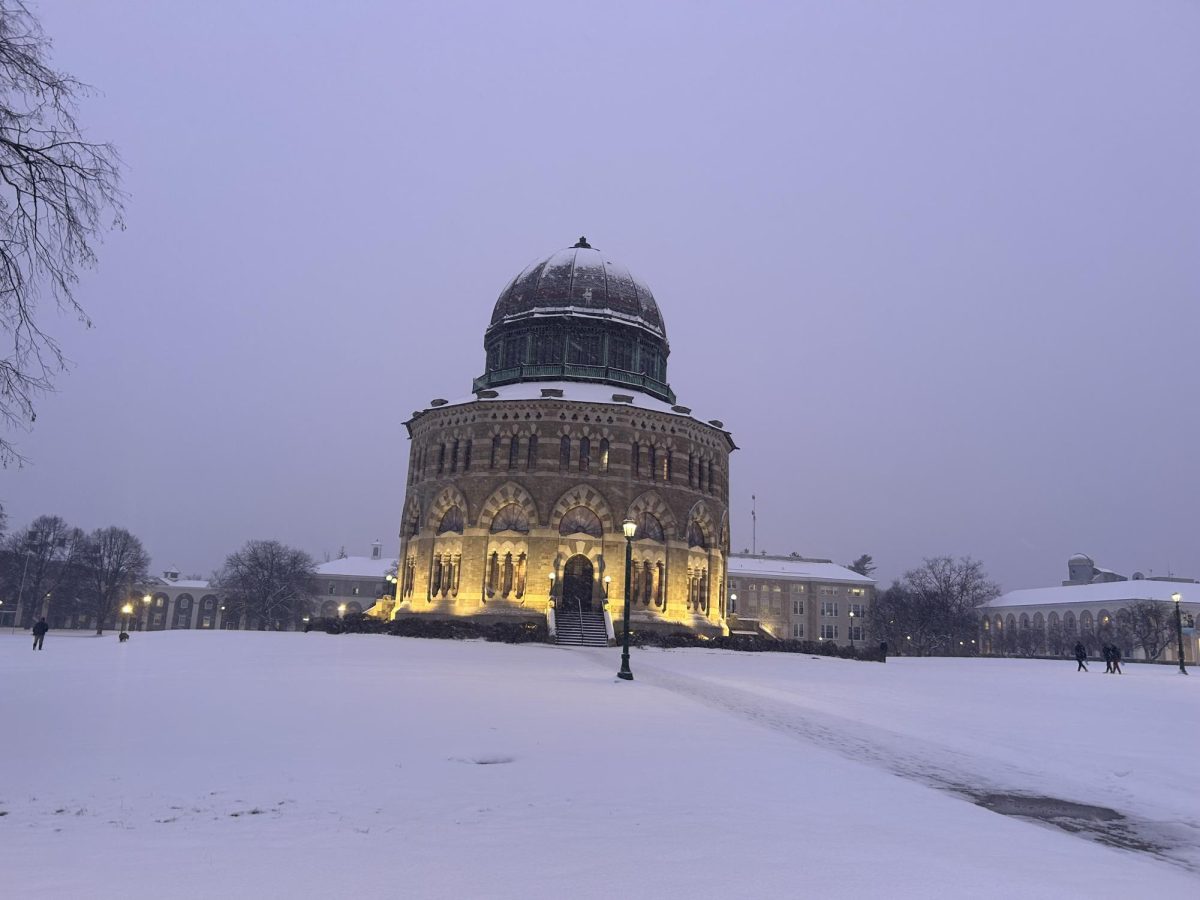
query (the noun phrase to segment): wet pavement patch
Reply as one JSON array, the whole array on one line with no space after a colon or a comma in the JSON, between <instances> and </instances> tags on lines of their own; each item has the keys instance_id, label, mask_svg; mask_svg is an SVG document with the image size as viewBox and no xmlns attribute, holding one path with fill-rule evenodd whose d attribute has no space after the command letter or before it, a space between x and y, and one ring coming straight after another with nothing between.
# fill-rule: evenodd
<instances>
[{"instance_id":1,"label":"wet pavement patch","mask_svg":"<svg viewBox=\"0 0 1200 900\"><path fill-rule=\"evenodd\" d=\"M1169 847L1151 839L1123 814L1111 808L1075 802L1047 796L1016 793L983 793L967 792L967 796L978 805L1003 815L1045 823L1071 833L1079 834L1107 845L1123 849L1149 853L1162 857L1166 856Z\"/></svg>"}]
</instances>

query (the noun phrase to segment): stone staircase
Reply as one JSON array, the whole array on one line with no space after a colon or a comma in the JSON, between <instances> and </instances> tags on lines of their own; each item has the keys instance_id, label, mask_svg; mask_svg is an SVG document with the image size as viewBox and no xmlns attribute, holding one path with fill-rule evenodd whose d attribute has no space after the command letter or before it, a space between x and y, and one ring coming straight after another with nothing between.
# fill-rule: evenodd
<instances>
[{"instance_id":1,"label":"stone staircase","mask_svg":"<svg viewBox=\"0 0 1200 900\"><path fill-rule=\"evenodd\" d=\"M609 646L603 613L594 611L563 610L557 613L555 618L556 630L556 643L563 645L602 647Z\"/></svg>"}]
</instances>

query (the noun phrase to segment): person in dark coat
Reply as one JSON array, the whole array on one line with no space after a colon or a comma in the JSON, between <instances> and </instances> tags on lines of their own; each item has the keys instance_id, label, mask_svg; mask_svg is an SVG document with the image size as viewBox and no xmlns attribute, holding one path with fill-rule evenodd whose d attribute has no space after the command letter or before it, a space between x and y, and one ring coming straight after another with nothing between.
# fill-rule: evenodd
<instances>
[{"instance_id":1,"label":"person in dark coat","mask_svg":"<svg viewBox=\"0 0 1200 900\"><path fill-rule=\"evenodd\" d=\"M33 650L39 650L43 649L44 636L49 629L49 627L44 616L32 626L33 642Z\"/></svg>"},{"instance_id":2,"label":"person in dark coat","mask_svg":"<svg viewBox=\"0 0 1200 900\"><path fill-rule=\"evenodd\" d=\"M888 649L888 645L887 641L882 641L879 646L880 654L882 662L886 662Z\"/></svg>"},{"instance_id":3,"label":"person in dark coat","mask_svg":"<svg viewBox=\"0 0 1200 900\"><path fill-rule=\"evenodd\" d=\"M1123 674L1120 667L1121 653L1118 646L1114 644L1110 649L1111 663L1112 671L1116 674Z\"/></svg>"},{"instance_id":4,"label":"person in dark coat","mask_svg":"<svg viewBox=\"0 0 1200 900\"><path fill-rule=\"evenodd\" d=\"M1081 641L1076 643L1074 650L1074 654L1078 664L1077 671L1088 671L1086 663L1087 653L1086 649Z\"/></svg>"},{"instance_id":5,"label":"person in dark coat","mask_svg":"<svg viewBox=\"0 0 1200 900\"><path fill-rule=\"evenodd\" d=\"M1103 653L1106 664L1106 673L1110 674L1113 673L1113 653L1114 649L1111 645L1105 644L1103 648Z\"/></svg>"}]
</instances>

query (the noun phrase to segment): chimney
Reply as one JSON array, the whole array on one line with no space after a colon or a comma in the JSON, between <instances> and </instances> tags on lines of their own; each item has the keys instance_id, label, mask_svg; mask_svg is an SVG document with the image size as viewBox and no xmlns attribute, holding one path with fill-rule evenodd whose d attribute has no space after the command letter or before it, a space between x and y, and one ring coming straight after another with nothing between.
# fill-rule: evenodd
<instances>
[{"instance_id":1,"label":"chimney","mask_svg":"<svg viewBox=\"0 0 1200 900\"><path fill-rule=\"evenodd\" d=\"M377 539L371 546L371 559L376 560L381 559L382 543Z\"/></svg>"}]
</instances>

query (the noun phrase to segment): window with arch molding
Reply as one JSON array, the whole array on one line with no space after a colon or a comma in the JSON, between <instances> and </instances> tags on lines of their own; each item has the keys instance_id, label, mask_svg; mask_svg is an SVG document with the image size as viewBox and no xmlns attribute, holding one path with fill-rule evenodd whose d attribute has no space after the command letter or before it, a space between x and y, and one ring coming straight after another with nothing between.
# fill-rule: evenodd
<instances>
[{"instance_id":1,"label":"window with arch molding","mask_svg":"<svg viewBox=\"0 0 1200 900\"><path fill-rule=\"evenodd\" d=\"M609 470L609 442L607 438L601 438L599 446L599 469L601 473L607 473Z\"/></svg>"},{"instance_id":2,"label":"window with arch molding","mask_svg":"<svg viewBox=\"0 0 1200 900\"><path fill-rule=\"evenodd\" d=\"M585 473L589 471L590 465L590 439L585 436L579 441L579 460L578 465L579 471Z\"/></svg>"},{"instance_id":3,"label":"window with arch molding","mask_svg":"<svg viewBox=\"0 0 1200 900\"><path fill-rule=\"evenodd\" d=\"M707 549L707 542L702 529L696 521L692 521L689 525L687 534L689 547Z\"/></svg>"},{"instance_id":4,"label":"window with arch molding","mask_svg":"<svg viewBox=\"0 0 1200 900\"><path fill-rule=\"evenodd\" d=\"M512 503L501 508L494 517L490 529L491 533L498 533L508 531L512 531L520 533L528 533L530 529L528 518L524 510L518 504Z\"/></svg>"},{"instance_id":5,"label":"window with arch molding","mask_svg":"<svg viewBox=\"0 0 1200 900\"><path fill-rule=\"evenodd\" d=\"M575 506L568 510L564 515L560 523L559 530L560 535L586 534L598 538L603 537L603 528L601 520L595 512L585 506Z\"/></svg>"},{"instance_id":6,"label":"window with arch molding","mask_svg":"<svg viewBox=\"0 0 1200 900\"><path fill-rule=\"evenodd\" d=\"M560 469L565 470L569 469L571 451L569 435L562 435L560 439Z\"/></svg>"},{"instance_id":7,"label":"window with arch molding","mask_svg":"<svg viewBox=\"0 0 1200 900\"><path fill-rule=\"evenodd\" d=\"M518 434L513 434L510 440L508 467L510 469L516 469L519 461L520 447L520 438Z\"/></svg>"},{"instance_id":8,"label":"window with arch molding","mask_svg":"<svg viewBox=\"0 0 1200 900\"><path fill-rule=\"evenodd\" d=\"M637 527L635 533L635 540L648 540L661 543L665 542L665 532L661 523L656 516L648 512L642 512L636 519Z\"/></svg>"},{"instance_id":9,"label":"window with arch molding","mask_svg":"<svg viewBox=\"0 0 1200 900\"><path fill-rule=\"evenodd\" d=\"M528 441L526 468L529 472L537 468L537 448L538 438L536 434L531 434Z\"/></svg>"},{"instance_id":10,"label":"window with arch molding","mask_svg":"<svg viewBox=\"0 0 1200 900\"><path fill-rule=\"evenodd\" d=\"M437 534L453 533L462 534L464 529L464 517L461 508L456 505L449 508L442 517L437 530Z\"/></svg>"}]
</instances>

